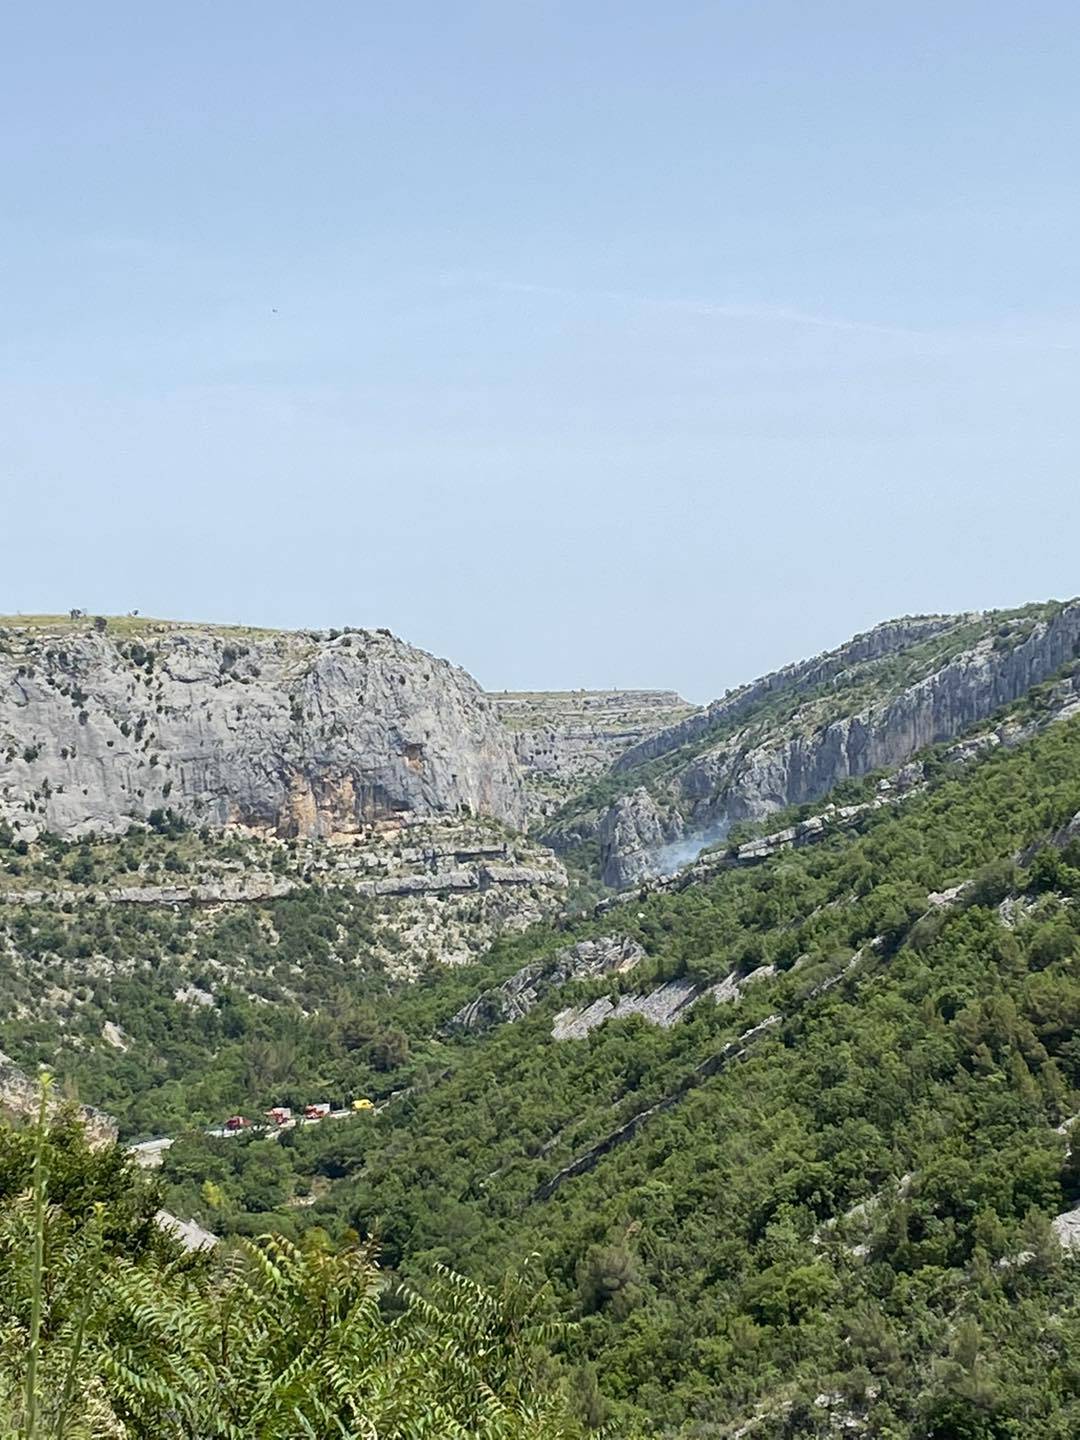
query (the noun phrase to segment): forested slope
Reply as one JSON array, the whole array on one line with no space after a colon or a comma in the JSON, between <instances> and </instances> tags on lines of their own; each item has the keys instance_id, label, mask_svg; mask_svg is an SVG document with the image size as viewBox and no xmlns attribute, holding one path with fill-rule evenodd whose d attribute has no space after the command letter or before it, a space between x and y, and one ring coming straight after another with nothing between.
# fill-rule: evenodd
<instances>
[{"instance_id":1,"label":"forested slope","mask_svg":"<svg viewBox=\"0 0 1080 1440\"><path fill-rule=\"evenodd\" d=\"M907 788L881 792L871 775L842 798L890 797L819 825L811 843L730 867L722 854L685 888L645 886L622 902L539 922L465 966L397 965L379 906L347 878L288 845L269 877L292 888L225 904L112 904L100 889L126 872L157 880L247 862L230 839L194 832L173 816L123 840L72 845L0 835L5 882L25 896L2 912L7 1000L0 1045L24 1065L55 1057L60 1085L117 1114L128 1138L161 1130L178 1136L161 1171L168 1208L226 1237L271 1231L333 1248L378 1235L385 1266L422 1286L440 1263L493 1283L528 1257L552 1286L554 1312L581 1324L553 1341L552 1358L584 1423L608 1419L620 1434L1068 1439L1080 1432L1080 1277L1052 1222L1080 1202L1080 1163L1069 1156L1069 1123L1080 1107L1080 720L1060 720L1053 684L973 742L922 756ZM214 1140L197 1129L229 1113L362 1094L383 1108L339 1123ZM553 1039L555 1016L605 997L647 997L673 983L687 999L659 1025L637 1016L603 1019L581 1039ZM518 1020L471 1030L452 1021L468 1002L513 977L557 974ZM610 939L627 966L566 981L582 942ZM24 900L34 884L87 886L87 864L100 893ZM452 925L492 891L429 901Z\"/></svg>"},{"instance_id":2,"label":"forested slope","mask_svg":"<svg viewBox=\"0 0 1080 1440\"><path fill-rule=\"evenodd\" d=\"M272 1144L276 1185L314 1187L314 1205L280 1212L337 1233L378 1231L389 1263L419 1275L438 1260L487 1276L535 1250L564 1304L584 1320L566 1353L586 1408L654 1433L705 1434L752 1420L759 1436L830 1434L848 1422L875 1436L1073 1436L1079 1428L1080 1327L1073 1262L1054 1239L1050 1220L1080 1199L1080 1177L1062 1130L1080 1103L1079 846L1064 828L1080 810L1080 724L1068 722L1015 750L949 771L898 807L870 812L857 829L680 893L647 895L573 933L618 929L644 946L654 979L686 974L706 980L774 965L735 1005L702 1001L667 1031L636 1019L608 1022L581 1041L553 1042L549 1026L566 993L475 1040L430 1039L446 1068L367 1126L298 1134L289 1142L187 1142L174 1148L165 1170L176 1194L197 1201L193 1183L212 1173L218 1223L227 1223ZM546 1182L665 1097L673 1102L544 1198ZM487 967L490 974L566 940L548 931L520 939ZM641 969L579 990L646 983ZM725 1047L773 1016L770 1024L718 1065Z\"/></svg>"}]
</instances>

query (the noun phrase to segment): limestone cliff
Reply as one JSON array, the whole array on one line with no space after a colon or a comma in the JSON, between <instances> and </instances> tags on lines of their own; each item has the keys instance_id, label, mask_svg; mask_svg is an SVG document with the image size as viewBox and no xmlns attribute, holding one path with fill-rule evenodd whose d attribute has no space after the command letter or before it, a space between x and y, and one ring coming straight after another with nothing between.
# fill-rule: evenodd
<instances>
[{"instance_id":1,"label":"limestone cliff","mask_svg":"<svg viewBox=\"0 0 1080 1440\"><path fill-rule=\"evenodd\" d=\"M4 1053L0 1051L0 1120L26 1121L39 1115L41 1094L39 1082L35 1082ZM95 1108L70 1102L61 1094L52 1093L48 1095L47 1112L50 1120L67 1106L80 1118L86 1129L90 1143L96 1147L112 1143L117 1139L117 1126L111 1118Z\"/></svg>"},{"instance_id":2,"label":"limestone cliff","mask_svg":"<svg viewBox=\"0 0 1080 1440\"><path fill-rule=\"evenodd\" d=\"M636 752L640 760L673 757L667 774L617 801L594 822L605 882L620 887L657 872L656 849L681 835L711 838L737 820L759 820L785 806L819 800L841 781L898 766L922 749L957 737L1075 662L1080 654L1080 601L1029 612L904 621L881 627L828 656L776 673L648 740L616 761L616 770L625 770ZM692 732L710 712L713 721L695 736ZM587 822L577 819L575 834L587 833Z\"/></svg>"},{"instance_id":3,"label":"limestone cliff","mask_svg":"<svg viewBox=\"0 0 1080 1440\"><path fill-rule=\"evenodd\" d=\"M959 617L933 615L911 617L885 622L832 651L779 669L732 691L721 698L628 747L611 765L615 772L629 771L642 763L670 753L748 715L767 698L786 693L804 693L844 675L854 667L896 654L956 626Z\"/></svg>"},{"instance_id":4,"label":"limestone cliff","mask_svg":"<svg viewBox=\"0 0 1080 1440\"><path fill-rule=\"evenodd\" d=\"M21 623L15 620L0 628L0 818L28 836L45 829L71 839L90 831L114 833L164 807L213 828L233 823L284 836L332 837L353 833L371 821L396 815L483 814L520 827L526 809L513 744L486 697L466 673L382 631L284 633L130 621Z\"/></svg>"},{"instance_id":5,"label":"limestone cliff","mask_svg":"<svg viewBox=\"0 0 1080 1440\"><path fill-rule=\"evenodd\" d=\"M604 883L620 888L640 878L660 872L657 856L684 832L682 817L675 808L658 804L648 789L643 786L618 799L604 814L597 829Z\"/></svg>"},{"instance_id":6,"label":"limestone cliff","mask_svg":"<svg viewBox=\"0 0 1080 1440\"><path fill-rule=\"evenodd\" d=\"M517 759L523 771L530 811L534 819L545 817L588 782L612 767L628 749L637 749L656 733L665 733L689 715L698 712L673 691L626 690L594 691L579 690L558 692L493 692L490 697L502 720L513 736Z\"/></svg>"}]
</instances>

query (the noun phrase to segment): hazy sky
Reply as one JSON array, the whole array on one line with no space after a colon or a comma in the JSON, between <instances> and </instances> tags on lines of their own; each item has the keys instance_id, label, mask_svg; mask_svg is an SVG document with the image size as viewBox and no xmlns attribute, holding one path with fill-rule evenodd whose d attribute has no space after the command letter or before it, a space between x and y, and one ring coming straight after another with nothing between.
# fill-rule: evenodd
<instances>
[{"instance_id":1,"label":"hazy sky","mask_svg":"<svg viewBox=\"0 0 1080 1440\"><path fill-rule=\"evenodd\" d=\"M5 6L0 52L0 611L86 608L295 626L386 625L498 687L675 686L697 700L899 612L1003 605L1080 592L1080 5L1007 1L663 0L216 1L43 3Z\"/></svg>"}]
</instances>

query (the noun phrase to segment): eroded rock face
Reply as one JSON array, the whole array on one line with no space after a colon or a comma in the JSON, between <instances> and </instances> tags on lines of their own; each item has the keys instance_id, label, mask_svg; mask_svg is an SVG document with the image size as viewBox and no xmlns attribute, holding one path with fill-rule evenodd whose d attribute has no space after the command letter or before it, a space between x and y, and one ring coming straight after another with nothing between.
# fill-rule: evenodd
<instances>
[{"instance_id":1,"label":"eroded rock face","mask_svg":"<svg viewBox=\"0 0 1080 1440\"><path fill-rule=\"evenodd\" d=\"M558 951L550 961L538 961L525 966L500 985L484 992L457 1012L450 1021L450 1028L459 1028L478 1032L521 1019L547 994L572 981L627 972L636 966L645 953L641 946L627 936L613 935L584 941Z\"/></svg>"},{"instance_id":2,"label":"eroded rock face","mask_svg":"<svg viewBox=\"0 0 1080 1440\"><path fill-rule=\"evenodd\" d=\"M27 1120L38 1116L41 1100L40 1086L0 1051L0 1117L7 1119ZM92 1107L83 1105L73 1107L86 1129L89 1142L95 1147L114 1143L117 1137L117 1127L110 1117ZM65 1100L54 1093L48 1097L47 1114L50 1120L64 1107Z\"/></svg>"},{"instance_id":3,"label":"eroded rock face","mask_svg":"<svg viewBox=\"0 0 1080 1440\"><path fill-rule=\"evenodd\" d=\"M560 1041L583 1038L608 1020L637 1015L662 1028L670 1028L700 996L703 988L693 981L685 979L673 979L645 994L619 995L615 1001L605 995L585 1007L573 1007L560 1012L554 1018L551 1034L553 1039Z\"/></svg>"},{"instance_id":4,"label":"eroded rock face","mask_svg":"<svg viewBox=\"0 0 1080 1440\"><path fill-rule=\"evenodd\" d=\"M617 801L601 818L598 828L603 876L608 884L625 887L657 872L657 851L681 833L706 835L739 820L758 821L784 807L820 800L841 781L901 766L922 749L954 738L1043 683L1080 656L1080 602L1073 601L1014 640L996 633L992 617L986 617L983 635L962 652L943 658L932 672L902 689L890 688L887 676L877 684L879 697L854 709L827 722L820 721L821 696L778 722L749 723L677 768L660 794L641 789ZM761 695L786 687L798 693L812 684L842 679L845 666L882 658L949 628L938 616L880 628L832 655L777 673L718 703L729 720ZM641 758L652 758L695 738L687 729L702 725L702 716L693 716L672 731L650 738ZM616 764L623 769L636 752L630 750ZM949 621L952 626L971 623L973 616Z\"/></svg>"},{"instance_id":5,"label":"eroded rock face","mask_svg":"<svg viewBox=\"0 0 1080 1440\"><path fill-rule=\"evenodd\" d=\"M396 815L482 814L519 827L526 809L512 743L483 693L466 673L383 632L356 631L335 637L161 625L130 639L99 633L0 632L0 817L27 834L46 829L71 839L89 831L111 834L165 806L194 822L214 826L235 823L283 836L330 837L354 833L368 822Z\"/></svg>"},{"instance_id":6,"label":"eroded rock face","mask_svg":"<svg viewBox=\"0 0 1080 1440\"><path fill-rule=\"evenodd\" d=\"M690 765L680 781L686 797L706 797L693 815L711 817L717 799L728 818L757 820L785 806L819 799L840 781L900 765L918 751L953 738L1049 678L1080 653L1080 603L1072 603L1050 621L1036 626L1028 638L1013 649L996 649L990 636L896 696L836 720L819 731L779 735L772 743L746 748L745 736L719 748Z\"/></svg>"},{"instance_id":7,"label":"eroded rock face","mask_svg":"<svg viewBox=\"0 0 1080 1440\"><path fill-rule=\"evenodd\" d=\"M618 888L623 888L656 873L656 857L661 850L680 835L683 829L680 816L674 811L663 812L647 789L640 787L628 795L619 798L604 815L599 827L598 835L602 860L602 878L605 884Z\"/></svg>"},{"instance_id":8,"label":"eroded rock face","mask_svg":"<svg viewBox=\"0 0 1080 1440\"><path fill-rule=\"evenodd\" d=\"M886 622L851 640L834 651L786 666L737 689L626 750L611 767L616 772L629 770L642 763L673 751L722 725L735 722L770 695L794 691L803 692L837 678L853 666L887 657L933 637L957 624L957 616L934 615L910 617Z\"/></svg>"}]
</instances>

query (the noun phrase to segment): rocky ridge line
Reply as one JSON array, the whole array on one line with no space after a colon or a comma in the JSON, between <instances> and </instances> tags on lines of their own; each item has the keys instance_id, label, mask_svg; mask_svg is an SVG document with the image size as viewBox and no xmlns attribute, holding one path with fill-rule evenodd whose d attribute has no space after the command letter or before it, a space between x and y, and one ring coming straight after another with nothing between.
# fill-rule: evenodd
<instances>
[{"instance_id":1,"label":"rocky ridge line","mask_svg":"<svg viewBox=\"0 0 1080 1440\"><path fill-rule=\"evenodd\" d=\"M853 666L889 656L955 627L963 617L935 615L910 617L884 622L870 631L857 636L837 649L804 661L793 663L738 688L676 724L649 737L624 752L612 766L614 772L621 773L696 741L713 730L739 720L769 696L791 691L804 692L837 678Z\"/></svg>"},{"instance_id":2,"label":"rocky ridge line","mask_svg":"<svg viewBox=\"0 0 1080 1440\"><path fill-rule=\"evenodd\" d=\"M732 822L762 819L780 809L820 799L840 781L903 765L921 750L955 738L1056 675L1080 655L1080 602L1072 601L1045 620L1033 623L1025 636L1001 645L989 626L979 642L897 694L823 724L800 723L799 713L764 739L748 728L690 760L659 795L643 787L618 799L602 816L597 828L604 882L621 889L655 873L655 852L683 836L721 831ZM1080 693L1080 678L1064 681L1063 708Z\"/></svg>"}]
</instances>

